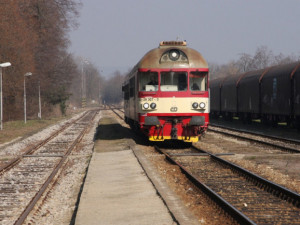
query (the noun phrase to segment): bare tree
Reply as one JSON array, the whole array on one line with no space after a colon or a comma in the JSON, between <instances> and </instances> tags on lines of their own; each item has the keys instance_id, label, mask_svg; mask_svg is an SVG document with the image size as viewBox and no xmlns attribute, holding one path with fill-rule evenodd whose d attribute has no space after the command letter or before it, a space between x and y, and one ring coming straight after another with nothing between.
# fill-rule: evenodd
<instances>
[{"instance_id":1,"label":"bare tree","mask_svg":"<svg viewBox=\"0 0 300 225\"><path fill-rule=\"evenodd\" d=\"M52 104L63 104L69 95L68 90L76 68L72 59L67 52L68 43L69 43L67 32L76 26L76 18L78 14L78 8L80 4L74 0L1 0L0 27L0 61L12 61L12 67L6 70L7 75L4 77L5 105L4 120L20 118L23 110L22 103L23 86L24 74L31 71L34 75L27 79L28 95L29 99L28 103L29 113L35 111L33 106L35 102L30 100L30 95L37 96L36 90L37 84L40 82L42 92L43 106L51 110ZM54 96L61 98L61 101L53 100Z\"/></svg>"},{"instance_id":2,"label":"bare tree","mask_svg":"<svg viewBox=\"0 0 300 225\"><path fill-rule=\"evenodd\" d=\"M273 52L266 47L268 46L260 46L262 47L258 47L256 51L254 57L253 55L253 60L250 68L252 69L250 70L256 70L265 68L271 65L272 62L274 57Z\"/></svg>"},{"instance_id":3,"label":"bare tree","mask_svg":"<svg viewBox=\"0 0 300 225\"><path fill-rule=\"evenodd\" d=\"M240 72L244 72L249 71L252 69L253 65L253 58L250 54L242 53L240 58L236 63L237 66Z\"/></svg>"},{"instance_id":4,"label":"bare tree","mask_svg":"<svg viewBox=\"0 0 300 225\"><path fill-rule=\"evenodd\" d=\"M230 75L237 74L239 72L239 68L238 67L234 61L231 61L230 63L218 66L217 65L213 65L213 70L210 70L210 79L214 79L222 77L225 77ZM211 68L210 66L209 64L209 68Z\"/></svg>"},{"instance_id":5,"label":"bare tree","mask_svg":"<svg viewBox=\"0 0 300 225\"><path fill-rule=\"evenodd\" d=\"M294 55L285 56L285 55L281 53L278 55L274 56L274 58L272 62L272 65L281 65L290 63L298 61L300 61L300 55L298 58Z\"/></svg>"},{"instance_id":6,"label":"bare tree","mask_svg":"<svg viewBox=\"0 0 300 225\"><path fill-rule=\"evenodd\" d=\"M77 72L73 80L72 79L72 84L70 89L71 95L70 101L72 105L79 107L81 107L82 103L83 94L82 85L84 85L85 94L86 102L87 104L96 103L96 102L100 103L101 94L101 90L102 90L105 83L104 79L101 75L99 71L91 61L87 64L82 63L82 59L81 57L77 57L76 62L77 68Z\"/></svg>"}]
</instances>

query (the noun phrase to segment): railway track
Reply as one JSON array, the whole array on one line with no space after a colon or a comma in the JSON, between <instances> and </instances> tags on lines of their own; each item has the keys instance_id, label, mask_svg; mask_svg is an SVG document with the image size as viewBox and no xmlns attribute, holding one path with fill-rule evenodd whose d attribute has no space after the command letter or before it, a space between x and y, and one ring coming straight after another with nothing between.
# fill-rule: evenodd
<instances>
[{"instance_id":1,"label":"railway track","mask_svg":"<svg viewBox=\"0 0 300 225\"><path fill-rule=\"evenodd\" d=\"M300 141L298 140L268 135L258 132L252 132L244 130L235 129L217 125L210 125L209 127L209 131L222 134L233 137L249 141L255 142L260 144L269 146L285 151L292 153L300 153Z\"/></svg>"},{"instance_id":2,"label":"railway track","mask_svg":"<svg viewBox=\"0 0 300 225\"><path fill-rule=\"evenodd\" d=\"M241 224L300 224L300 195L254 174L217 156L193 147L188 149L162 149L156 146L156 150L164 154L170 162L178 165L186 176L198 187L214 201L235 220Z\"/></svg>"},{"instance_id":3,"label":"railway track","mask_svg":"<svg viewBox=\"0 0 300 225\"><path fill-rule=\"evenodd\" d=\"M124 117L120 115L117 111L121 112L124 116L124 111L120 109L122 108L113 107L109 106L109 109L113 111L111 112L113 112L122 120L124 120Z\"/></svg>"},{"instance_id":4,"label":"railway track","mask_svg":"<svg viewBox=\"0 0 300 225\"><path fill-rule=\"evenodd\" d=\"M22 154L1 167L0 174L0 224L22 224L33 209L35 205L46 191L51 188L51 183L53 183L67 161L70 154L78 145L83 137L89 126L89 125L96 115L97 111L88 111L79 118L68 123L59 130L44 140L27 150Z\"/></svg>"},{"instance_id":5,"label":"railway track","mask_svg":"<svg viewBox=\"0 0 300 225\"><path fill-rule=\"evenodd\" d=\"M194 147L186 149L161 149L156 146L155 148L160 152L165 154L168 159L173 163L178 165L186 176L197 186L213 200L226 212L235 220L241 224L300 224L299 218L300 214L300 195L272 182L220 158L219 155L231 155L227 153L216 154L214 155ZM118 109L112 109L115 114L122 119L121 115L122 111L117 112ZM291 152L298 153L297 149ZM262 140L261 144L265 144ZM251 139L249 141L256 141Z\"/></svg>"}]
</instances>

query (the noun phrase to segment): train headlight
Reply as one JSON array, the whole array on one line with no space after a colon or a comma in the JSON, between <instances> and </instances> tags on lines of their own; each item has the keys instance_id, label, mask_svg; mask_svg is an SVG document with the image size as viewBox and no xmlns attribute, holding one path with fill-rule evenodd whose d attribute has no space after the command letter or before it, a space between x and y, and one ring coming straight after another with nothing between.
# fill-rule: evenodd
<instances>
[{"instance_id":1,"label":"train headlight","mask_svg":"<svg viewBox=\"0 0 300 225\"><path fill-rule=\"evenodd\" d=\"M196 102L195 101L192 105L193 108L196 109L198 108L198 103Z\"/></svg>"},{"instance_id":2,"label":"train headlight","mask_svg":"<svg viewBox=\"0 0 300 225\"><path fill-rule=\"evenodd\" d=\"M178 60L180 56L180 52L178 50L174 49L172 50L170 50L169 54L169 58L173 61L174 61Z\"/></svg>"},{"instance_id":3,"label":"train headlight","mask_svg":"<svg viewBox=\"0 0 300 225\"><path fill-rule=\"evenodd\" d=\"M151 109L155 109L156 107L156 103L151 103L150 105Z\"/></svg>"},{"instance_id":4,"label":"train headlight","mask_svg":"<svg viewBox=\"0 0 300 225\"><path fill-rule=\"evenodd\" d=\"M205 108L206 104L203 102L202 101L199 105L200 108L203 109Z\"/></svg>"},{"instance_id":5,"label":"train headlight","mask_svg":"<svg viewBox=\"0 0 300 225\"><path fill-rule=\"evenodd\" d=\"M144 109L148 109L149 108L149 104L148 103L144 103L143 105Z\"/></svg>"}]
</instances>

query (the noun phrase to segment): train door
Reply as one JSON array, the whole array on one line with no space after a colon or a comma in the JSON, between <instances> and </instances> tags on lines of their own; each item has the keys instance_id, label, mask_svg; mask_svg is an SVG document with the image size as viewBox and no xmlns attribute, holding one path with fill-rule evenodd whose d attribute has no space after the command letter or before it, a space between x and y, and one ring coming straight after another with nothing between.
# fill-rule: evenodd
<instances>
[{"instance_id":1,"label":"train door","mask_svg":"<svg viewBox=\"0 0 300 225\"><path fill-rule=\"evenodd\" d=\"M129 117L134 120L135 120L135 111L136 105L135 88L135 77L134 75L131 79L130 77L129 84L129 89L130 87L129 94Z\"/></svg>"},{"instance_id":2,"label":"train door","mask_svg":"<svg viewBox=\"0 0 300 225\"><path fill-rule=\"evenodd\" d=\"M134 120L137 121L138 121L138 105L139 103L138 98L139 100L138 96L138 92L137 77L137 71L134 76L134 112L133 110L134 116Z\"/></svg>"},{"instance_id":3,"label":"train door","mask_svg":"<svg viewBox=\"0 0 300 225\"><path fill-rule=\"evenodd\" d=\"M130 118L129 109L130 111L129 104L129 99L130 93L129 95L130 91L129 84L128 82L127 84L123 85L122 90L124 93L124 108L125 118Z\"/></svg>"}]
</instances>

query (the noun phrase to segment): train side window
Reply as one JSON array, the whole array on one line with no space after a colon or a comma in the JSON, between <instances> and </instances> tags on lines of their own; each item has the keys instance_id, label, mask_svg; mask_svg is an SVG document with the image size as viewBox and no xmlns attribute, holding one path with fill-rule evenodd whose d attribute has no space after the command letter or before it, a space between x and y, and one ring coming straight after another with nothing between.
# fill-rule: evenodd
<instances>
[{"instance_id":1,"label":"train side window","mask_svg":"<svg viewBox=\"0 0 300 225\"><path fill-rule=\"evenodd\" d=\"M147 71L149 72L139 72L138 78L139 80L139 91L157 91L158 89L158 74L157 72L153 72Z\"/></svg>"},{"instance_id":2,"label":"train side window","mask_svg":"<svg viewBox=\"0 0 300 225\"><path fill-rule=\"evenodd\" d=\"M126 84L124 87L124 100L129 100L129 84Z\"/></svg>"},{"instance_id":3,"label":"train side window","mask_svg":"<svg viewBox=\"0 0 300 225\"><path fill-rule=\"evenodd\" d=\"M192 91L206 91L207 89L207 80L208 76L206 75L209 73L205 72L191 72L189 78L189 83L191 92Z\"/></svg>"},{"instance_id":4,"label":"train side window","mask_svg":"<svg viewBox=\"0 0 300 225\"><path fill-rule=\"evenodd\" d=\"M134 96L135 86L135 77L132 77L129 82L130 86L130 97L133 97Z\"/></svg>"},{"instance_id":5,"label":"train side window","mask_svg":"<svg viewBox=\"0 0 300 225\"><path fill-rule=\"evenodd\" d=\"M161 91L186 91L187 89L187 73L185 72L162 72L161 75Z\"/></svg>"}]
</instances>

